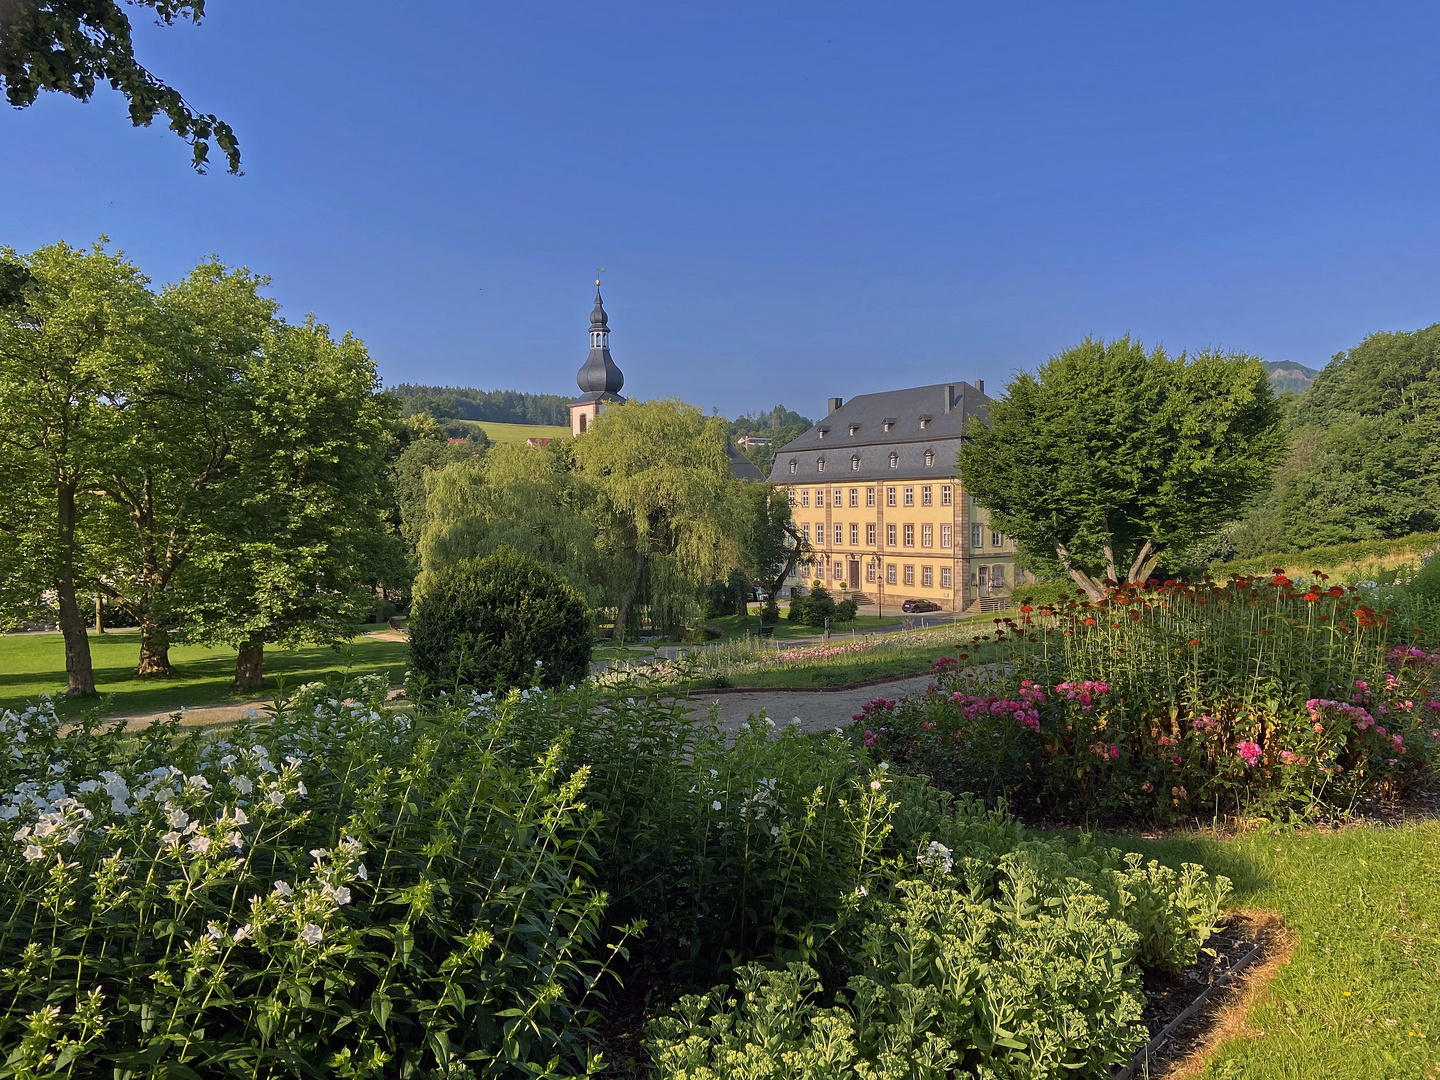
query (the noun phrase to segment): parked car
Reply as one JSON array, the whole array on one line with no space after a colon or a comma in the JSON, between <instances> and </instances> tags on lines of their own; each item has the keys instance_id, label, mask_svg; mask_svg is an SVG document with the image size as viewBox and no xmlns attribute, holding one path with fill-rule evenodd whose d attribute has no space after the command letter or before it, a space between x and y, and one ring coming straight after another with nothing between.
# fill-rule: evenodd
<instances>
[{"instance_id":1,"label":"parked car","mask_svg":"<svg viewBox=\"0 0 1440 1080\"><path fill-rule=\"evenodd\" d=\"M919 613L937 611L943 610L940 604L924 599L908 599L902 603L902 611L906 613Z\"/></svg>"}]
</instances>

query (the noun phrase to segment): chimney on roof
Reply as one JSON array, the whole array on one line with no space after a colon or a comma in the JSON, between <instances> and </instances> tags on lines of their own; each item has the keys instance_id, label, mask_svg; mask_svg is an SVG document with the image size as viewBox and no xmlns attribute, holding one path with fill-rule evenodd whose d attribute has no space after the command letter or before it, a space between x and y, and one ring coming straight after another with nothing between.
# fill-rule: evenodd
<instances>
[{"instance_id":1,"label":"chimney on roof","mask_svg":"<svg viewBox=\"0 0 1440 1080\"><path fill-rule=\"evenodd\" d=\"M944 388L944 413L950 413L960 400L960 394L954 384L947 384Z\"/></svg>"},{"instance_id":2,"label":"chimney on roof","mask_svg":"<svg viewBox=\"0 0 1440 1080\"><path fill-rule=\"evenodd\" d=\"M843 399L839 397L830 397L828 401L827 415L831 414L840 409L843 403Z\"/></svg>"},{"instance_id":3,"label":"chimney on roof","mask_svg":"<svg viewBox=\"0 0 1440 1080\"><path fill-rule=\"evenodd\" d=\"M976 380L974 385L978 392L983 395L985 394L985 388L984 379Z\"/></svg>"}]
</instances>

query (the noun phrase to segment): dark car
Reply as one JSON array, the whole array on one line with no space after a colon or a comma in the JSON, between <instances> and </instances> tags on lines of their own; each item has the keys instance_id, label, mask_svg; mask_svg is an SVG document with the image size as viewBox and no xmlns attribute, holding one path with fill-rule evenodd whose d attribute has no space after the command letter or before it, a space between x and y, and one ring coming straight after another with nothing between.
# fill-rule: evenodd
<instances>
[{"instance_id":1,"label":"dark car","mask_svg":"<svg viewBox=\"0 0 1440 1080\"><path fill-rule=\"evenodd\" d=\"M902 611L908 613L919 613L943 610L940 604L924 599L908 599L902 603Z\"/></svg>"}]
</instances>

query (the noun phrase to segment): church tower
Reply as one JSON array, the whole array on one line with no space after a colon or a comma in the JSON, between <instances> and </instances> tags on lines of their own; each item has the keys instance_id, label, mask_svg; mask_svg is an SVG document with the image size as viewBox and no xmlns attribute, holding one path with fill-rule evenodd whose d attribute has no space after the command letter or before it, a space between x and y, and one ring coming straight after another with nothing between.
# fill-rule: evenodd
<instances>
[{"instance_id":1,"label":"church tower","mask_svg":"<svg viewBox=\"0 0 1440 1080\"><path fill-rule=\"evenodd\" d=\"M612 359L608 343L609 333L607 316L602 303L599 280L597 278L595 302L590 321L590 350L588 358L577 374L577 382L582 395L569 405L571 434L574 438L585 433L593 423L602 405L609 402L622 403L626 400L619 393L624 383L624 376Z\"/></svg>"}]
</instances>

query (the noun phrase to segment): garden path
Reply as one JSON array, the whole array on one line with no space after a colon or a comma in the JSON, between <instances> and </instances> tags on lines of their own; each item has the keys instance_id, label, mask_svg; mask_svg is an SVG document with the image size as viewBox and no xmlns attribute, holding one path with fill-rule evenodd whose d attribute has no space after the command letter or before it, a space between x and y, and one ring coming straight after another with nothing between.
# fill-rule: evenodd
<instances>
[{"instance_id":1,"label":"garden path","mask_svg":"<svg viewBox=\"0 0 1440 1080\"><path fill-rule=\"evenodd\" d=\"M922 693L932 680L927 675L880 683L857 689L827 690L799 690L769 689L729 693L697 692L690 696L690 704L702 715L713 705L718 706L721 727L732 730L763 710L768 718L783 726L797 716L803 732L823 732L849 724L865 702L881 697L892 699Z\"/></svg>"}]
</instances>

